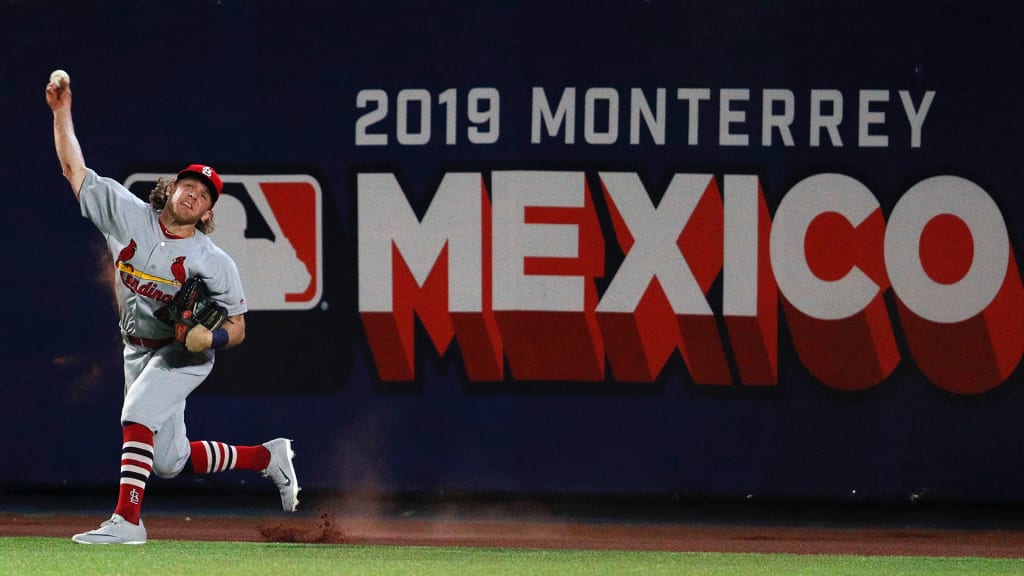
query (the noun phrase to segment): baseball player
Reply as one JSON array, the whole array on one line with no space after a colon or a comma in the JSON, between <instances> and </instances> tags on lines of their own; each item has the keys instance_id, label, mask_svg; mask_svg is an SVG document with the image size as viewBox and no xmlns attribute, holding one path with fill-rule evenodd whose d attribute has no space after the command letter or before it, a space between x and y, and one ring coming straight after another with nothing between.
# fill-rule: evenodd
<instances>
[{"instance_id":1,"label":"baseball player","mask_svg":"<svg viewBox=\"0 0 1024 576\"><path fill-rule=\"evenodd\" d=\"M124 349L125 394L121 417L123 432L119 496L113 515L97 529L73 536L75 542L87 544L143 544L148 537L139 513L149 476L175 477L183 473L207 474L234 469L261 471L277 484L284 511L295 511L299 489L292 459L291 441L282 437L257 446L235 446L213 441L188 441L184 417L186 397L202 383L214 367L215 350L233 347L244 341L246 304L236 264L205 234L213 228L213 208L223 188L219 175L210 166L194 164L182 170L173 181L159 184L146 204L122 185L87 168L72 122L70 79L46 85L45 96L54 118L54 137L57 156L83 213L104 235L115 263L116 291Z\"/></svg>"}]
</instances>

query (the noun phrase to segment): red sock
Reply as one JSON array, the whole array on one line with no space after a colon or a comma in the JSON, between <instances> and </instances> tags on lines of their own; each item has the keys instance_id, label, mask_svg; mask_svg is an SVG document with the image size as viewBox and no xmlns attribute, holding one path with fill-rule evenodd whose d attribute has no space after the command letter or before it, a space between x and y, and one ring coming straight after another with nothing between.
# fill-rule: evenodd
<instances>
[{"instance_id":1,"label":"red sock","mask_svg":"<svg viewBox=\"0 0 1024 576\"><path fill-rule=\"evenodd\" d=\"M115 512L133 524L139 524L142 501L146 485L153 468L153 433L148 427L134 423L129 423L123 427L123 440L120 479L119 497Z\"/></svg>"},{"instance_id":2,"label":"red sock","mask_svg":"<svg viewBox=\"0 0 1024 576\"><path fill-rule=\"evenodd\" d=\"M269 451L261 445L253 446L234 446L219 442L209 441L196 441L190 443L192 468L196 474L207 474L226 471L231 469L262 471L269 465L270 457Z\"/></svg>"}]
</instances>

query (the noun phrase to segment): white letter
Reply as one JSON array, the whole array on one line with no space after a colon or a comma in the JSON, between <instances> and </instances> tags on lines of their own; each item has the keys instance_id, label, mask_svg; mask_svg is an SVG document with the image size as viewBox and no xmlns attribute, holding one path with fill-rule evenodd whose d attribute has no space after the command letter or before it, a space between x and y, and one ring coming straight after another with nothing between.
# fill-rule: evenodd
<instances>
[{"instance_id":1,"label":"white letter","mask_svg":"<svg viewBox=\"0 0 1024 576\"><path fill-rule=\"evenodd\" d=\"M930 109L936 91L931 90L925 92L920 108L915 111L911 97L908 91L900 91L899 94L912 131L911 144L912 149L921 147L921 134L924 121Z\"/></svg>"},{"instance_id":2,"label":"white letter","mask_svg":"<svg viewBox=\"0 0 1024 576\"><path fill-rule=\"evenodd\" d=\"M614 144L617 140L619 117L619 109L618 94L616 90L611 88L591 88L586 91L585 98L585 141L590 144ZM607 132L601 133L597 131L595 115L596 104L597 100L606 100L608 104L608 111Z\"/></svg>"},{"instance_id":3,"label":"white letter","mask_svg":"<svg viewBox=\"0 0 1024 576\"><path fill-rule=\"evenodd\" d=\"M723 313L727 316L736 317L741 316L756 317L758 300L758 228L759 196L758 177L747 175L725 175L723 179L724 209L723 282Z\"/></svg>"},{"instance_id":4,"label":"white letter","mask_svg":"<svg viewBox=\"0 0 1024 576\"><path fill-rule=\"evenodd\" d=\"M542 118L547 129L547 135L556 136L564 122L565 128L565 144L574 144L575 114L575 88L565 88L556 111L552 113L543 88L533 87L531 134L531 143L538 144L541 140L541 124Z\"/></svg>"},{"instance_id":5,"label":"white letter","mask_svg":"<svg viewBox=\"0 0 1024 576\"><path fill-rule=\"evenodd\" d=\"M722 89L720 93L719 143L723 146L735 145L740 146L747 146L749 142L749 136L745 134L732 134L729 130L729 125L733 123L741 123L746 121L746 112L741 110L732 110L730 104L734 101L749 101L750 89Z\"/></svg>"},{"instance_id":6,"label":"white letter","mask_svg":"<svg viewBox=\"0 0 1024 576\"><path fill-rule=\"evenodd\" d=\"M888 147L888 135L870 135L870 124L885 124L885 112L870 112L870 106L872 102L889 102L889 90L861 90L859 94L859 100L858 145L862 147Z\"/></svg>"},{"instance_id":7,"label":"white letter","mask_svg":"<svg viewBox=\"0 0 1024 576\"><path fill-rule=\"evenodd\" d=\"M781 292L794 307L814 318L824 320L836 320L849 317L865 309L880 290L879 286L854 265L844 277L834 281L823 281L811 271L806 259L805 247L806 233L811 222L820 214L834 212L845 217L855 228L879 207L878 201L862 183L845 175L830 173L811 176L798 183L785 195L776 212L770 236L770 256L777 283Z\"/></svg>"},{"instance_id":8,"label":"white letter","mask_svg":"<svg viewBox=\"0 0 1024 576\"><path fill-rule=\"evenodd\" d=\"M894 291L902 302L918 316L936 323L953 323L969 319L986 309L1000 289L1008 269L1010 245L1007 229L999 208L985 190L969 180L954 176L936 176L925 180L912 187L895 205L888 221L884 244L886 268ZM948 213L961 220L970 231L973 242L973 260L966 276L952 284L942 284L931 279L923 268L920 256L920 238L925 227L934 217Z\"/></svg>"},{"instance_id":9,"label":"white letter","mask_svg":"<svg viewBox=\"0 0 1024 576\"><path fill-rule=\"evenodd\" d=\"M790 126L794 119L794 95L792 91L787 89L765 89L763 93L762 116L762 146L772 146L772 128L778 128L785 146L794 146L794 141L790 131ZM781 114L775 115L773 106L774 102L783 102L783 110Z\"/></svg>"},{"instance_id":10,"label":"white letter","mask_svg":"<svg viewBox=\"0 0 1024 576\"><path fill-rule=\"evenodd\" d=\"M681 88L677 90L677 100L688 100L688 129L687 144L693 146L698 145L699 112L698 114L699 102L702 100L710 100L710 89L704 88L694 89Z\"/></svg>"},{"instance_id":11,"label":"white letter","mask_svg":"<svg viewBox=\"0 0 1024 576\"><path fill-rule=\"evenodd\" d=\"M574 258L579 256L579 228L569 224L530 224L526 222L526 208L530 206L549 207L583 207L585 199L584 172L499 171L492 174L493 254L493 310L528 311L584 311L584 278L580 276L526 275L524 262L526 258Z\"/></svg>"},{"instance_id":12,"label":"white letter","mask_svg":"<svg viewBox=\"0 0 1024 576\"><path fill-rule=\"evenodd\" d=\"M409 205L394 175L389 173L370 173L357 175L359 312L393 312L393 290L392 249L398 250L418 284L422 286L434 268L443 248L447 243L449 263L449 311L481 312L482 238L481 174L477 173L446 174L438 187L427 213L421 223Z\"/></svg>"},{"instance_id":13,"label":"white letter","mask_svg":"<svg viewBox=\"0 0 1024 576\"><path fill-rule=\"evenodd\" d=\"M603 172L599 175L615 206L634 239L633 244L598 304L597 312L634 312L650 283L657 278L675 314L711 315L712 311L700 287L676 242L707 189L712 177L706 174L675 174L656 209L638 176L634 173Z\"/></svg>"},{"instance_id":14,"label":"white letter","mask_svg":"<svg viewBox=\"0 0 1024 576\"><path fill-rule=\"evenodd\" d=\"M630 129L630 144L639 144L640 136L640 118L642 117L655 144L661 145L665 144L665 124L666 92L664 88L657 88L656 93L656 114L652 112L641 88L631 88Z\"/></svg>"},{"instance_id":15,"label":"white letter","mask_svg":"<svg viewBox=\"0 0 1024 576\"><path fill-rule=\"evenodd\" d=\"M813 147L819 147L820 132L823 127L827 130L833 146L842 147L842 141L838 129L843 117L843 98L842 93L836 90L811 90L810 144ZM832 115L824 115L822 111L822 104L827 101L832 103Z\"/></svg>"}]
</instances>

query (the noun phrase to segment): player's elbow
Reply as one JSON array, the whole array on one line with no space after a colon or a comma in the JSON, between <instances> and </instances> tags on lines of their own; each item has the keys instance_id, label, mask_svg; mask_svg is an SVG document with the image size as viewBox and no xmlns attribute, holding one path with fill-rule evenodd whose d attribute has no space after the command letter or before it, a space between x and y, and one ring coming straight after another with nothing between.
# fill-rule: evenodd
<instances>
[{"instance_id":1,"label":"player's elbow","mask_svg":"<svg viewBox=\"0 0 1024 576\"><path fill-rule=\"evenodd\" d=\"M72 165L70 164L65 164L63 168L63 174L69 183L76 198L78 198L86 176L87 170L85 166L81 164Z\"/></svg>"},{"instance_id":2,"label":"player's elbow","mask_svg":"<svg viewBox=\"0 0 1024 576\"><path fill-rule=\"evenodd\" d=\"M239 315L230 319L229 333L230 339L230 346L233 347L238 345L244 342L246 336L245 319L244 315Z\"/></svg>"}]
</instances>

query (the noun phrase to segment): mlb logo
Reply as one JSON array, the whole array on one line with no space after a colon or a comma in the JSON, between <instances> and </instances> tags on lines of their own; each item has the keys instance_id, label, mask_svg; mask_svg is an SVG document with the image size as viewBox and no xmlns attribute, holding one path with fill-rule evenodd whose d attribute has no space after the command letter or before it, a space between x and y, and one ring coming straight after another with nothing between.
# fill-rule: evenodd
<instances>
[{"instance_id":1,"label":"mlb logo","mask_svg":"<svg viewBox=\"0 0 1024 576\"><path fill-rule=\"evenodd\" d=\"M316 179L308 175L239 175L222 173L223 191L214 208L215 228L211 235L215 244L229 254L237 265L242 281L249 310L308 310L319 304L323 293L322 192ZM124 186L146 199L159 178L174 178L174 173L133 173L124 182Z\"/></svg>"}]
</instances>

